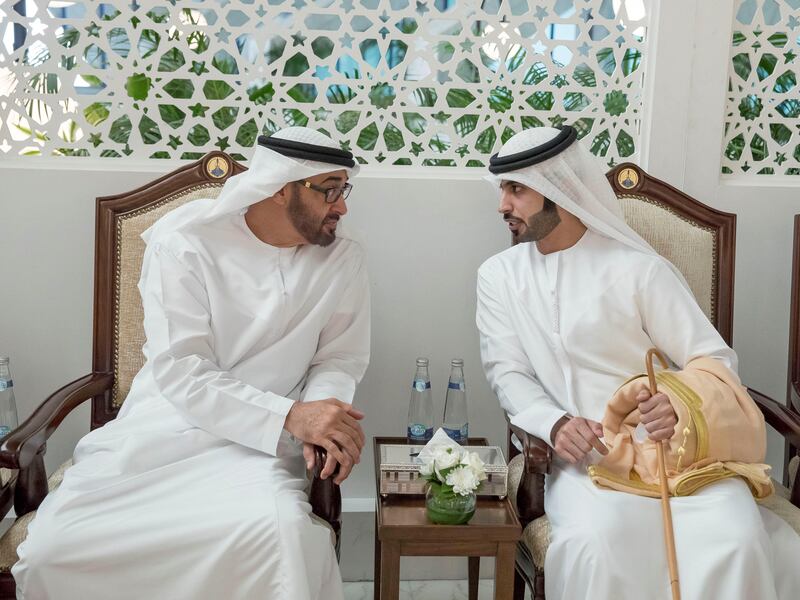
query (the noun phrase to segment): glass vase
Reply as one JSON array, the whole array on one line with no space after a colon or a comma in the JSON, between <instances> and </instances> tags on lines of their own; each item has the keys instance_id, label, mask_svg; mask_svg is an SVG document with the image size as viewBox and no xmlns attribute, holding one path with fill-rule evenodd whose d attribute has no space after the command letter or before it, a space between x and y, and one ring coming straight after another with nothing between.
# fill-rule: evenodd
<instances>
[{"instance_id":1,"label":"glass vase","mask_svg":"<svg viewBox=\"0 0 800 600\"><path fill-rule=\"evenodd\" d=\"M476 494L473 492L465 496L460 494L450 495L446 495L435 492L433 486L428 486L426 493L426 511L428 519L433 523L438 524L459 525L468 523L475 513L476 503Z\"/></svg>"}]
</instances>

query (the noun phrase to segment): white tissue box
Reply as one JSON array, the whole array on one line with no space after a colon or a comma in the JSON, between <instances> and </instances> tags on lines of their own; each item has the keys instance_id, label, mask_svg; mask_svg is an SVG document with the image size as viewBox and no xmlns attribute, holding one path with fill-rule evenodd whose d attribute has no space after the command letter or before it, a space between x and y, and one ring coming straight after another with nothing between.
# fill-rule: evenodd
<instances>
[{"instance_id":1,"label":"white tissue box","mask_svg":"<svg viewBox=\"0 0 800 600\"><path fill-rule=\"evenodd\" d=\"M391 494L410 494L425 495L426 480L419 472L421 462L417 456L424 446L420 445L392 444L380 444L379 492L382 497ZM479 496L493 496L503 498L507 495L508 468L501 450L498 446L464 446L466 450L477 453L483 462L487 477L476 494Z\"/></svg>"}]
</instances>

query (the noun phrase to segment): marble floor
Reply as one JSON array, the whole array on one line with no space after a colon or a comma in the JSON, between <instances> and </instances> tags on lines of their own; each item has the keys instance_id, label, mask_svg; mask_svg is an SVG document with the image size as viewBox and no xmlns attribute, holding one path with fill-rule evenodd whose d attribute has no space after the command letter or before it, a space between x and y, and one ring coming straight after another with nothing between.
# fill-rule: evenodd
<instances>
[{"instance_id":1,"label":"marble floor","mask_svg":"<svg viewBox=\"0 0 800 600\"><path fill-rule=\"evenodd\" d=\"M402 581L400 585L400 600L468 600L468 589L466 581L430 580L428 581ZM373 600L373 582L344 582L344 594L345 600ZM482 579L479 585L479 600L492 600L494 588L493 581L489 579ZM526 592L526 599L530 599L530 593Z\"/></svg>"}]
</instances>

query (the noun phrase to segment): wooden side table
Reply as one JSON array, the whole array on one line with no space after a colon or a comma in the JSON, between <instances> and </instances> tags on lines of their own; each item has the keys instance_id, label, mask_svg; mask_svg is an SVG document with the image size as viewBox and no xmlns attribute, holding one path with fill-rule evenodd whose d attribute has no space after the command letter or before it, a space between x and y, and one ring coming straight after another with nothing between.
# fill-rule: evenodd
<instances>
[{"instance_id":1,"label":"wooden side table","mask_svg":"<svg viewBox=\"0 0 800 600\"><path fill-rule=\"evenodd\" d=\"M401 556L469 556L469 600L477 600L479 566L480 556L495 556L495 600L512 600L513 592L516 545L521 535L521 527L508 498L502 500L479 496L475 515L468 524L456 526L432 524L427 520L424 496L392 495L383 499L378 492L377 498L375 533L375 565L374 580L375 600L398 600L399 594ZM374 437L373 442L376 476L376 491L379 490L380 468L379 444L405 444L407 439L400 437ZM486 438L470 438L469 445L488 445Z\"/></svg>"}]
</instances>

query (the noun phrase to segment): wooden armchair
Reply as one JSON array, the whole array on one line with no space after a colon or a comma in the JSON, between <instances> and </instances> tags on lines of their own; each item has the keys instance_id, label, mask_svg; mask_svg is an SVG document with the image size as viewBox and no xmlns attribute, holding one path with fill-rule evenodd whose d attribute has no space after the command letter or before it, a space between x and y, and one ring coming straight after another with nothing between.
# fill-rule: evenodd
<instances>
[{"instance_id":1,"label":"wooden armchair","mask_svg":"<svg viewBox=\"0 0 800 600\"><path fill-rule=\"evenodd\" d=\"M159 218L175 208L198 198L217 197L226 179L246 169L224 153L212 152L199 161L181 168L129 193L97 199L96 216L93 362L91 373L64 386L44 401L26 421L4 438L0 447L0 470L4 476L0 488L0 516L5 516L13 503L18 519L0 540L0 599L15 598L15 586L10 569L17 560L16 547L25 539L28 525L47 493L58 487L70 460L47 479L43 461L47 440L72 409L87 400L92 399L91 429L102 426L116 416L128 393L133 379L145 361L141 351L144 341L143 310L137 285L145 246L139 235ZM314 514L329 524L335 534L337 555L339 549L341 500L339 488L331 478L324 481L318 478L324 460L324 450L317 448L317 468L309 488L309 498Z\"/></svg>"},{"instance_id":2,"label":"wooden armchair","mask_svg":"<svg viewBox=\"0 0 800 600\"><path fill-rule=\"evenodd\" d=\"M627 223L682 272L702 309L729 345L732 338L736 215L714 210L646 173L634 164L624 163L611 170L606 176L620 200ZM531 589L534 600L545 600L544 563L550 532L544 504L544 481L551 468L552 450L548 443L509 424L509 494L516 507L523 527L523 537L518 546L515 579L515 599L522 600L526 584ZM794 456L784 479L789 488L778 486L778 493L765 501L765 505L787 521L800 533L800 478L796 477L800 439L800 357L798 350L800 298L800 214L796 222L793 306L792 310L793 326L792 375L791 386L795 411L751 389L750 393L764 414L766 421L787 440L787 451ZM511 442L512 433L521 441L522 453Z\"/></svg>"}]
</instances>

